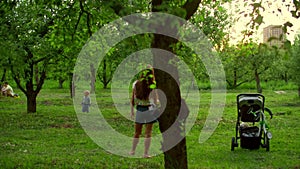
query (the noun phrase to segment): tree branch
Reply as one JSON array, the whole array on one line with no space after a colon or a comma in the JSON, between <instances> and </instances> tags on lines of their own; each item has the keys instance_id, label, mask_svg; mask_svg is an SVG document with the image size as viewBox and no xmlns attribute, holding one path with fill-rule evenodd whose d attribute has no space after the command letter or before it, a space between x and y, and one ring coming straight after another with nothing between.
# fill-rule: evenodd
<instances>
[{"instance_id":1,"label":"tree branch","mask_svg":"<svg viewBox=\"0 0 300 169\"><path fill-rule=\"evenodd\" d=\"M249 80L245 80L239 83L237 83L236 87L237 87L243 84L251 81L255 79L253 78Z\"/></svg>"},{"instance_id":2,"label":"tree branch","mask_svg":"<svg viewBox=\"0 0 300 169\"><path fill-rule=\"evenodd\" d=\"M80 8L81 12L87 14L87 22L86 20L87 24L88 32L89 36L92 36L91 26L90 23L91 13L84 9L84 6L82 0L80 0Z\"/></svg>"},{"instance_id":3,"label":"tree branch","mask_svg":"<svg viewBox=\"0 0 300 169\"><path fill-rule=\"evenodd\" d=\"M159 12L160 10L156 8L158 7L162 4L162 0L152 0L152 11L155 12Z\"/></svg>"},{"instance_id":4,"label":"tree branch","mask_svg":"<svg viewBox=\"0 0 300 169\"><path fill-rule=\"evenodd\" d=\"M81 17L83 13L84 12L80 11L79 16L75 25L74 29L74 33L72 35L72 40L73 40L77 30L79 23L81 19Z\"/></svg>"},{"instance_id":5,"label":"tree branch","mask_svg":"<svg viewBox=\"0 0 300 169\"><path fill-rule=\"evenodd\" d=\"M47 59L51 59L47 56L46 56L44 57L43 57L34 61L33 62L34 65L39 63L40 62L41 62Z\"/></svg>"},{"instance_id":6,"label":"tree branch","mask_svg":"<svg viewBox=\"0 0 300 169\"><path fill-rule=\"evenodd\" d=\"M45 67L42 71L39 82L37 85L37 87L35 91L35 94L38 94L42 87L44 83L44 81L46 78L46 70L44 69L46 69Z\"/></svg>"},{"instance_id":7,"label":"tree branch","mask_svg":"<svg viewBox=\"0 0 300 169\"><path fill-rule=\"evenodd\" d=\"M21 82L19 76L18 78L18 74L16 74L13 68L13 65L11 64L11 60L9 57L9 63L12 75L12 76L18 87L26 96L27 94L27 93L25 89L21 86Z\"/></svg>"},{"instance_id":8,"label":"tree branch","mask_svg":"<svg viewBox=\"0 0 300 169\"><path fill-rule=\"evenodd\" d=\"M185 9L186 13L186 15L185 19L188 20L189 20L198 9L201 2L201 0L187 0L185 4L184 4L182 8Z\"/></svg>"}]
</instances>

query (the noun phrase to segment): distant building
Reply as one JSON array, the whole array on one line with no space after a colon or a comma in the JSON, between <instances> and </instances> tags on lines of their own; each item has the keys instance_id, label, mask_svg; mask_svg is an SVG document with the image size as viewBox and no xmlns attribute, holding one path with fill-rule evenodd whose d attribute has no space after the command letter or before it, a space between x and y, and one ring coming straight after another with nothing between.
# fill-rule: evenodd
<instances>
[{"instance_id":1,"label":"distant building","mask_svg":"<svg viewBox=\"0 0 300 169\"><path fill-rule=\"evenodd\" d=\"M263 31L263 42L271 46L277 46L279 47L283 45L286 38L283 32L282 26L280 25L271 25L269 26L264 28Z\"/></svg>"}]
</instances>

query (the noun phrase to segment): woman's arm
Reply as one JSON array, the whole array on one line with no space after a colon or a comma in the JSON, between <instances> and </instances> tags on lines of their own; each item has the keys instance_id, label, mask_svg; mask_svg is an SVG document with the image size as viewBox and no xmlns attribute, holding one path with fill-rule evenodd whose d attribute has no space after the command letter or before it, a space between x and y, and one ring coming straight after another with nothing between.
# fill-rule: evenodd
<instances>
[{"instance_id":1,"label":"woman's arm","mask_svg":"<svg viewBox=\"0 0 300 169\"><path fill-rule=\"evenodd\" d=\"M130 115L133 120L134 117L134 106L135 102L134 104L135 90L135 86L132 91L131 101L130 102L131 110L131 114Z\"/></svg>"}]
</instances>

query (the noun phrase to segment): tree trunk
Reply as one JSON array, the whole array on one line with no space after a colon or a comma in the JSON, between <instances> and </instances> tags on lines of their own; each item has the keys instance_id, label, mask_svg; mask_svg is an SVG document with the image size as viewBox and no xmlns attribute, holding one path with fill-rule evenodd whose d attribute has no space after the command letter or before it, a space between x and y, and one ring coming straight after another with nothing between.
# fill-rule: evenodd
<instances>
[{"instance_id":1,"label":"tree trunk","mask_svg":"<svg viewBox=\"0 0 300 169\"><path fill-rule=\"evenodd\" d=\"M162 148L164 152L165 168L168 169L174 168L187 169L187 156L185 135L184 131L181 126L177 118L179 113L181 102L181 98L179 86L179 81L178 72L177 68L169 63L170 59L174 59L174 55L172 54L161 56L159 52L157 55L154 51L154 67L157 67L157 65L162 65L166 68L167 72L163 71L159 69L155 70L155 77L157 84L157 88L163 91L166 96L167 100L167 104L165 110L158 120L159 122L159 127L163 137ZM154 34L154 41L152 45L153 48L159 48L171 51L170 45L175 44L177 40L161 35ZM164 132L170 128L172 125L172 135L165 135ZM180 140L179 143L171 146L172 148L169 146L174 142ZM169 75L171 74L176 76L174 78Z\"/></svg>"},{"instance_id":2,"label":"tree trunk","mask_svg":"<svg viewBox=\"0 0 300 169\"><path fill-rule=\"evenodd\" d=\"M163 134L162 150L164 151L165 169L188 169L186 144L185 135L184 124L184 120L180 124L180 118L177 119L180 110L181 102L181 97L179 85L178 69L173 65L170 62L176 52L170 46L176 44L178 40L162 35L154 34L154 39L151 45L152 48L156 48L165 50L171 53L162 56L158 53L156 56L154 51L154 68L157 65L164 65L164 66L168 72L165 72L161 70L155 70L155 77L157 84L157 88L163 91L167 98L167 102L166 107L163 113L159 118L159 126L160 130ZM202 0L188 0L181 8L187 12L184 19L189 20L192 16L197 10ZM161 6L163 4L163 0L152 0L152 12L163 12ZM166 144L172 143L175 139L180 139L179 143L175 145L175 146L168 150L165 150ZM172 135L165 135L163 132L167 130L172 125ZM174 28L171 23L165 23L165 25L170 25L170 30ZM170 71L174 77L175 78L170 77Z\"/></svg>"},{"instance_id":3,"label":"tree trunk","mask_svg":"<svg viewBox=\"0 0 300 169\"><path fill-rule=\"evenodd\" d=\"M36 111L36 97L37 95L35 91L34 92L33 77L33 65L31 65L31 71L28 71L32 74L31 75L27 82L26 83L26 94L25 92L27 99L27 113L35 113ZM29 76L29 73L28 74Z\"/></svg>"},{"instance_id":4,"label":"tree trunk","mask_svg":"<svg viewBox=\"0 0 300 169\"><path fill-rule=\"evenodd\" d=\"M63 78L59 78L59 83L58 88L61 89L63 88L63 84L65 80Z\"/></svg>"},{"instance_id":5,"label":"tree trunk","mask_svg":"<svg viewBox=\"0 0 300 169\"><path fill-rule=\"evenodd\" d=\"M36 111L36 99L37 95L35 94L33 93L35 92L28 92L27 97L27 113L35 113Z\"/></svg>"},{"instance_id":6,"label":"tree trunk","mask_svg":"<svg viewBox=\"0 0 300 169\"><path fill-rule=\"evenodd\" d=\"M261 86L259 74L257 69L255 69L255 75L256 85L257 91L258 93L262 93L262 87Z\"/></svg>"},{"instance_id":7,"label":"tree trunk","mask_svg":"<svg viewBox=\"0 0 300 169\"><path fill-rule=\"evenodd\" d=\"M37 64L34 69L34 74L35 72L34 76L36 84L37 84L41 83L38 81L40 80L39 77L39 70Z\"/></svg>"},{"instance_id":8,"label":"tree trunk","mask_svg":"<svg viewBox=\"0 0 300 169\"><path fill-rule=\"evenodd\" d=\"M71 97L72 99L75 95L75 85L74 81L71 81L71 86L70 84L71 92Z\"/></svg>"},{"instance_id":9,"label":"tree trunk","mask_svg":"<svg viewBox=\"0 0 300 169\"><path fill-rule=\"evenodd\" d=\"M300 84L298 87L298 95L300 98Z\"/></svg>"},{"instance_id":10,"label":"tree trunk","mask_svg":"<svg viewBox=\"0 0 300 169\"><path fill-rule=\"evenodd\" d=\"M107 72L106 68L107 70L106 59L104 59L103 62L102 78L102 79L104 87L102 88L106 89L107 87L107 75L106 77L107 73Z\"/></svg>"},{"instance_id":11,"label":"tree trunk","mask_svg":"<svg viewBox=\"0 0 300 169\"><path fill-rule=\"evenodd\" d=\"M285 83L288 83L288 73L286 71L284 74L284 79Z\"/></svg>"},{"instance_id":12,"label":"tree trunk","mask_svg":"<svg viewBox=\"0 0 300 169\"><path fill-rule=\"evenodd\" d=\"M108 73L109 69L111 72L112 67L111 69L111 65L107 65L106 59L104 57L102 64L103 62L102 73L100 74L98 74L98 78L103 85L103 88L106 89L107 89L108 85L110 82L112 78ZM110 68L107 67L110 66ZM112 75L112 72L111 73Z\"/></svg>"},{"instance_id":13,"label":"tree trunk","mask_svg":"<svg viewBox=\"0 0 300 169\"><path fill-rule=\"evenodd\" d=\"M180 92L179 87L177 83L177 80L172 78L168 73L160 70L155 70L155 76L157 83L157 88L163 91L166 96L167 100L167 104L165 110L158 120L159 122L159 129L163 135L162 149L164 152L165 168L168 169L178 168L179 169L187 169L187 155L185 135L182 124L179 122L184 119L177 119L179 113L181 100ZM170 130L171 125L172 126L171 133L173 134L165 134L165 131ZM178 144L171 145L175 142L173 141L177 141L180 140ZM175 147L170 148L170 145L173 146Z\"/></svg>"},{"instance_id":14,"label":"tree trunk","mask_svg":"<svg viewBox=\"0 0 300 169\"><path fill-rule=\"evenodd\" d=\"M235 67L234 69L234 76L233 85L233 89L236 89L237 87L237 71Z\"/></svg>"},{"instance_id":15,"label":"tree trunk","mask_svg":"<svg viewBox=\"0 0 300 169\"><path fill-rule=\"evenodd\" d=\"M25 63L28 67L28 69L25 69L25 73L24 71L26 83L26 88L22 87L21 82L19 78L20 75L14 71L13 66L11 66L11 70L13 77L19 88L26 96L27 98L27 113L35 113L36 111L36 98L42 87L46 78L46 68L44 64L42 70L43 71L38 72L40 71L36 72L40 75L37 85L36 83L36 89L34 89L34 78L38 75L34 76L34 69L35 65L37 67L39 62L33 62L33 55L29 48L27 47L25 47L25 51L27 51L28 55L27 54L27 59Z\"/></svg>"},{"instance_id":16,"label":"tree trunk","mask_svg":"<svg viewBox=\"0 0 300 169\"><path fill-rule=\"evenodd\" d=\"M6 75L7 69L5 68L4 67L3 72L1 79L1 82L4 82L6 79Z\"/></svg>"},{"instance_id":17,"label":"tree trunk","mask_svg":"<svg viewBox=\"0 0 300 169\"><path fill-rule=\"evenodd\" d=\"M108 85L109 82L105 82L104 84L103 82L103 88L106 89L107 89Z\"/></svg>"},{"instance_id":18,"label":"tree trunk","mask_svg":"<svg viewBox=\"0 0 300 169\"><path fill-rule=\"evenodd\" d=\"M69 82L70 96L72 99L75 95L75 86L73 77L73 73L69 73L69 78L70 76L69 80L70 78Z\"/></svg>"},{"instance_id":19,"label":"tree trunk","mask_svg":"<svg viewBox=\"0 0 300 169\"><path fill-rule=\"evenodd\" d=\"M93 64L90 64L91 76L91 85L90 83L91 89L90 88L91 91L89 92L94 93L95 92L95 88L96 76L96 71Z\"/></svg>"}]
</instances>

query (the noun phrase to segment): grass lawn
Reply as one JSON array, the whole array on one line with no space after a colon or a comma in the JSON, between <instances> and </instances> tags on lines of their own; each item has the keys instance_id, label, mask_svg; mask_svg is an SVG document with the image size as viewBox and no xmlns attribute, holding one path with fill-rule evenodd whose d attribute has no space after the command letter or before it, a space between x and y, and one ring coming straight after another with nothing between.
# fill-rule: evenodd
<instances>
[{"instance_id":1,"label":"grass lawn","mask_svg":"<svg viewBox=\"0 0 300 169\"><path fill-rule=\"evenodd\" d=\"M26 98L20 91L16 91L22 96L18 99L0 97L0 117L1 121L0 126L0 168L115 168L151 168L155 169L164 167L163 155L161 154L149 159L135 158L128 158L111 154L100 147L86 134L79 122L75 113L72 99L69 96L68 90L64 89L59 90L55 89L43 89L38 97L37 104L37 113L31 114L26 114ZM210 102L210 93L207 91L200 91L200 110L196 122L187 136L188 160L188 164L189 168L197 169L206 168L279 168L300 168L300 142L299 131L300 127L299 123L300 117L300 100L297 96L297 91L288 91L284 94L277 94L272 91L263 91L266 98L266 107L270 108L274 114L273 119L268 121L273 137L270 142L270 153L263 148L256 150L249 150L238 147L232 152L230 151L231 139L235 134L235 126L237 113L236 106L236 95L243 91L228 91L226 104L222 119L214 133L207 141L201 144L198 141L200 133L205 121ZM110 95L110 90L99 90L97 93L97 101L99 106L106 109L104 116L109 123L118 131L129 136L133 135L133 123L117 113L113 105ZM153 134L159 133L158 124L155 124Z\"/></svg>"}]
</instances>

